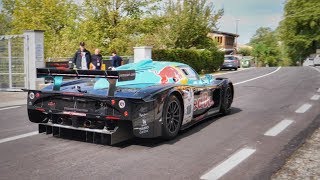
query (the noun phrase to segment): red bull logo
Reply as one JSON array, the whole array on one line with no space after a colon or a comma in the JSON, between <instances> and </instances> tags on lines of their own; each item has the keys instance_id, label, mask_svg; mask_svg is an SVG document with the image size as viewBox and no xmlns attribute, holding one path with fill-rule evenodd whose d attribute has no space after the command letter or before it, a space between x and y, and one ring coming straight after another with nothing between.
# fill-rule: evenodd
<instances>
[{"instance_id":1,"label":"red bull logo","mask_svg":"<svg viewBox=\"0 0 320 180\"><path fill-rule=\"evenodd\" d=\"M183 78L182 76L177 69L169 66L168 66L164 68L158 73L155 73L161 77L161 84L169 83L169 79L173 79L174 82L177 82Z\"/></svg>"}]
</instances>

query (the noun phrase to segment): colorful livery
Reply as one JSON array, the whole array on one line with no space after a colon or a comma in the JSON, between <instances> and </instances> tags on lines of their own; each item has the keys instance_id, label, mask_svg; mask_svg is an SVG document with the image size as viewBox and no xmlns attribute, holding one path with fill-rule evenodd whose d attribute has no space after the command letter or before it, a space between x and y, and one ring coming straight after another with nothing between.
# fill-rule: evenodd
<instances>
[{"instance_id":1,"label":"colorful livery","mask_svg":"<svg viewBox=\"0 0 320 180\"><path fill-rule=\"evenodd\" d=\"M224 78L215 78L211 75L200 76L189 66L183 63L142 60L141 62L124 65L112 70L103 71L95 70L53 69L43 68L37 69L37 78L52 78L53 83L40 90L28 90L27 108L30 121L39 124L39 133L44 132L58 136L69 136L82 138L89 142L108 144L115 144L134 137L147 138L161 137L167 139L171 139L177 136L178 132L206 118L219 114L229 114L233 99L234 91L232 82ZM62 79L69 76L68 81Z\"/></svg>"}]
</instances>

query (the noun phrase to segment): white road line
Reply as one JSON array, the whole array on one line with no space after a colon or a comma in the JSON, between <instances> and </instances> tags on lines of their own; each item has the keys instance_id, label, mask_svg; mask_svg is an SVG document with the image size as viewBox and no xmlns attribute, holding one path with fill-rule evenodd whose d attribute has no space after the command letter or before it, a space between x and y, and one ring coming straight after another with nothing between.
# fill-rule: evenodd
<instances>
[{"instance_id":1,"label":"white road line","mask_svg":"<svg viewBox=\"0 0 320 180\"><path fill-rule=\"evenodd\" d=\"M309 66L310 67L314 69L319 72L320 72L320 69L319 69L315 67Z\"/></svg>"},{"instance_id":2,"label":"white road line","mask_svg":"<svg viewBox=\"0 0 320 180\"><path fill-rule=\"evenodd\" d=\"M282 67L278 67L276 70L270 73L260 76L250 79L240 82L232 84L234 85L243 84L244 83L258 79L263 77L268 76L280 70L281 68Z\"/></svg>"},{"instance_id":3,"label":"white road line","mask_svg":"<svg viewBox=\"0 0 320 180\"><path fill-rule=\"evenodd\" d=\"M320 95L315 95L310 98L312 100L319 100L320 99Z\"/></svg>"},{"instance_id":4,"label":"white road line","mask_svg":"<svg viewBox=\"0 0 320 180\"><path fill-rule=\"evenodd\" d=\"M310 104L304 104L298 108L295 112L298 113L304 113L311 107L313 106Z\"/></svg>"},{"instance_id":5,"label":"white road line","mask_svg":"<svg viewBox=\"0 0 320 180\"><path fill-rule=\"evenodd\" d=\"M39 134L39 133L38 131L35 131L28 133L15 136L2 139L0 139L0 144L3 143L19 139L35 135Z\"/></svg>"},{"instance_id":6,"label":"white road line","mask_svg":"<svg viewBox=\"0 0 320 180\"><path fill-rule=\"evenodd\" d=\"M243 149L234 154L223 162L217 166L207 173L201 176L200 179L204 179L206 180L210 179L211 180L218 179L221 177L236 166L246 159L256 151L255 149L245 148L243 148Z\"/></svg>"},{"instance_id":7,"label":"white road line","mask_svg":"<svg viewBox=\"0 0 320 180\"><path fill-rule=\"evenodd\" d=\"M3 110L11 109L16 108L22 107L20 106L11 106L13 107L0 108L0 111Z\"/></svg>"},{"instance_id":8,"label":"white road line","mask_svg":"<svg viewBox=\"0 0 320 180\"><path fill-rule=\"evenodd\" d=\"M283 120L276 125L267 131L264 135L267 136L276 136L289 126L289 125L294 122L291 120Z\"/></svg>"}]
</instances>

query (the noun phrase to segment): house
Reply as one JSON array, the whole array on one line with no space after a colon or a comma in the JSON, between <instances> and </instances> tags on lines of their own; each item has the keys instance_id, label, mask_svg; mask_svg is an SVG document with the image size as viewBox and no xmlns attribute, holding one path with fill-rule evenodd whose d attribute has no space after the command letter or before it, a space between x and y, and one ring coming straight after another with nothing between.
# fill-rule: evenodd
<instances>
[{"instance_id":1,"label":"house","mask_svg":"<svg viewBox=\"0 0 320 180\"><path fill-rule=\"evenodd\" d=\"M219 48L220 50L225 52L225 54L235 53L237 48L237 43L236 41L239 36L238 34L229 33L227 32L217 31L213 31L209 33L208 36L209 37L216 41L219 45Z\"/></svg>"}]
</instances>

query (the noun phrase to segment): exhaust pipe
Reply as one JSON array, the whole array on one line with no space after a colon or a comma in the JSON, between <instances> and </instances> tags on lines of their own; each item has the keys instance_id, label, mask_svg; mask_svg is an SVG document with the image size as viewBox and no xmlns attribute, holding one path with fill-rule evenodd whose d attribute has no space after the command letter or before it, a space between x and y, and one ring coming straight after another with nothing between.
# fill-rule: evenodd
<instances>
[{"instance_id":1,"label":"exhaust pipe","mask_svg":"<svg viewBox=\"0 0 320 180\"><path fill-rule=\"evenodd\" d=\"M84 123L84 127L90 128L92 124L92 122L88 120L87 119Z\"/></svg>"}]
</instances>

